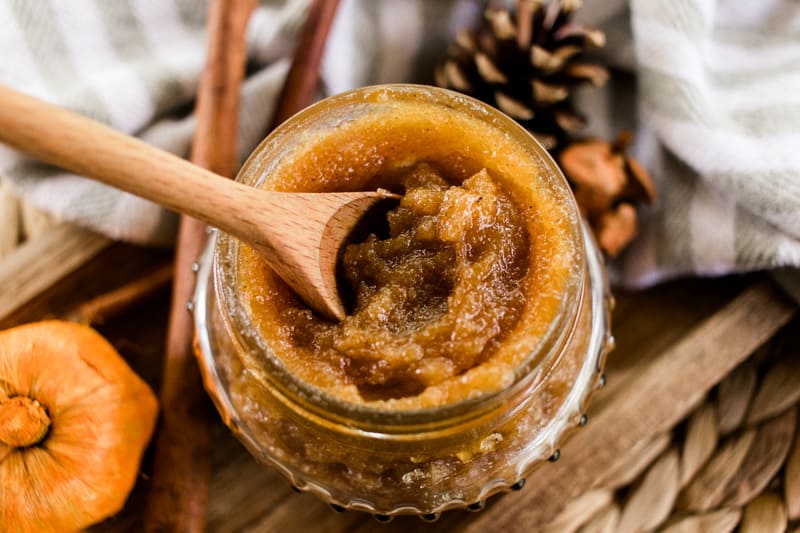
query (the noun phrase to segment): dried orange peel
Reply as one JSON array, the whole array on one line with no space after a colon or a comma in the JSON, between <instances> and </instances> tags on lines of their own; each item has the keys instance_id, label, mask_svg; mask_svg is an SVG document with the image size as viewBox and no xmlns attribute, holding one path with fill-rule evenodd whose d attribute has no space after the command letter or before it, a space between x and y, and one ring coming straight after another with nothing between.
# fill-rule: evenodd
<instances>
[{"instance_id":1,"label":"dried orange peel","mask_svg":"<svg viewBox=\"0 0 800 533\"><path fill-rule=\"evenodd\" d=\"M0 333L0 523L4 532L77 531L99 521L121 510L138 476L141 457L154 429L158 409L156 398L147 384L138 377L110 344L99 334L87 326L61 321L46 321L16 327Z\"/></svg>"}]
</instances>

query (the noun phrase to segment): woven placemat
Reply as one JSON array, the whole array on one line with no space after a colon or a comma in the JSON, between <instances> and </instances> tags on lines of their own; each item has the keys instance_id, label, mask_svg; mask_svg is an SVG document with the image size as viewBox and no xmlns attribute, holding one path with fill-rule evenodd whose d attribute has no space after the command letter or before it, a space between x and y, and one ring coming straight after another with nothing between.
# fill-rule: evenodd
<instances>
[{"instance_id":1,"label":"woven placemat","mask_svg":"<svg viewBox=\"0 0 800 533\"><path fill-rule=\"evenodd\" d=\"M800 532L800 438L798 414L800 393L800 320L794 320L715 387L692 414L671 430L650 440L622 470L610 473L592 489L570 502L546 529L555 532L605 532L624 533L644 531L687 532L724 532L735 531L766 533L787 531Z\"/></svg>"}]
</instances>

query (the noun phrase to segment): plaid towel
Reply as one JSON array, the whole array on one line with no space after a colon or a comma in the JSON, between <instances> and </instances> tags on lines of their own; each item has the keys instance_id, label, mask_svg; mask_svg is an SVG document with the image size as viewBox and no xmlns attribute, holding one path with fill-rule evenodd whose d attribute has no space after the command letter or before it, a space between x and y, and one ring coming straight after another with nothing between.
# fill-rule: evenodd
<instances>
[{"instance_id":1,"label":"plaid towel","mask_svg":"<svg viewBox=\"0 0 800 533\"><path fill-rule=\"evenodd\" d=\"M734 0L632 0L632 21L639 85L639 108L644 131L639 148L643 161L660 180L661 199L642 236L627 256L625 275L631 282L646 283L683 273L718 274L780 266L800 266L800 2L788 0L759 0L753 3Z\"/></svg>"},{"instance_id":2,"label":"plaid towel","mask_svg":"<svg viewBox=\"0 0 800 533\"><path fill-rule=\"evenodd\" d=\"M187 156L194 127L191 108L204 62L207 43L205 28L207 2L194 0L0 0L0 82L79 112L181 156ZM27 201L64 220L71 221L118 239L143 244L168 245L174 241L178 217L147 201L23 157L0 145L0 174ZM308 0L295 0L289 3L275 2L262 6L253 16L248 39L254 64L262 68L246 82L243 92L244 105L241 120L243 151L253 147L266 129L275 98L288 69L294 31L301 23Z\"/></svg>"},{"instance_id":3,"label":"plaid towel","mask_svg":"<svg viewBox=\"0 0 800 533\"><path fill-rule=\"evenodd\" d=\"M580 17L605 28L609 36L605 58L620 70L608 89L579 95L592 118L592 132L609 138L623 125L635 126L639 134L635 153L654 174L661 192L658 204L644 215L642 235L617 266L619 275L630 284L647 284L685 273L714 274L787 265L800 266L800 6L796 0L631 0L630 9L623 0L587 0ZM205 1L189 0L0 0L0 81L102 121L180 155L187 154L193 126L190 110L205 53ZM457 29L478 19L483 9L479 0L342 0L325 55L320 97L367 84L404 81L431 82L433 69ZM168 244L174 236L175 217L150 203L29 160L4 149L0 152L0 172L23 197L60 217L92 228L113 237L139 243ZM243 157L256 145L270 121L272 104L286 73L294 35L299 27L309 0L263 1L248 30L252 74L244 85L240 144Z\"/></svg>"}]
</instances>

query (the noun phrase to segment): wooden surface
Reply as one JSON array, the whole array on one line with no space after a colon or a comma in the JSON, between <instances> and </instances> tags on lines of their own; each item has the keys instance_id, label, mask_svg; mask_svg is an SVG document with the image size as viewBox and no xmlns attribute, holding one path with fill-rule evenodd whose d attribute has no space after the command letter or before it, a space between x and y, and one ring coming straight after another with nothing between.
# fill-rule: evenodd
<instances>
[{"instance_id":1,"label":"wooden surface","mask_svg":"<svg viewBox=\"0 0 800 533\"><path fill-rule=\"evenodd\" d=\"M0 262L0 321L14 312L47 289L57 283L102 250L110 245L110 240L97 234L68 225L63 224L48 232L40 238L26 242L6 259Z\"/></svg>"},{"instance_id":2,"label":"wooden surface","mask_svg":"<svg viewBox=\"0 0 800 533\"><path fill-rule=\"evenodd\" d=\"M289 528L301 531L398 531L402 530L455 531L535 531L534 525L552 516L566 500L608 477L624 476L624 469L646 452L648 444L686 414L723 375L796 315L797 307L764 276L749 276L710 280L689 280L676 282L639 293L619 293L613 322L617 345L607 364L608 385L593 398L586 428L578 429L563 447L560 461L535 470L522 491L493 498L481 513L447 512L437 524L427 525L412 517L402 517L385 526L360 513L336 514L313 496L294 494L280 475L257 464L214 416L212 466L207 531L278 531ZM74 306L76 295L90 296L163 263L165 253L122 245L114 245L52 288L49 293L24 306L0 326L57 314ZM146 303L131 309L100 328L145 379L158 388L169 298L165 290ZM148 454L139 483L122 513L97 527L95 531L140 531L152 460Z\"/></svg>"}]
</instances>

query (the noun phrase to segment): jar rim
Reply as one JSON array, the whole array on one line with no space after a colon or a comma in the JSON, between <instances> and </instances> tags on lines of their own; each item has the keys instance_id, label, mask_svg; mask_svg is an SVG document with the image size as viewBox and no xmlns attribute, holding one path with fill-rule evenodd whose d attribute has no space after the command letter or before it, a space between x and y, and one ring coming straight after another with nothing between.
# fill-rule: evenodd
<instances>
[{"instance_id":1,"label":"jar rim","mask_svg":"<svg viewBox=\"0 0 800 533\"><path fill-rule=\"evenodd\" d=\"M312 416L322 423L334 423L373 433L420 432L485 416L523 389L529 394L534 394L558 359L562 348L569 341L582 305L586 275L585 265L571 269L562 291L557 312L529 354L521 361L515 370L513 383L501 390L433 407L389 410L375 402L353 402L340 398L292 373L259 335L257 328L249 327L248 317L239 311L236 294L231 288L235 279L239 242L220 232L213 256L213 279L228 328L243 350L257 350L264 353L267 368L255 374L261 384L294 408L302 410L304 416ZM445 106L466 113L514 135L515 139L538 163L542 170L549 173L557 193L562 194L570 209L571 231L582 259L585 247L578 210L565 178L550 155L527 130L497 110L471 97L445 89L413 84L391 84L359 88L322 100L295 115L270 134L251 154L236 179L254 185L260 184L249 173L251 168L263 163L263 158L318 119L318 114L338 105L356 106L374 98L424 98L426 103ZM262 170L256 178L261 181L266 173Z\"/></svg>"}]
</instances>

